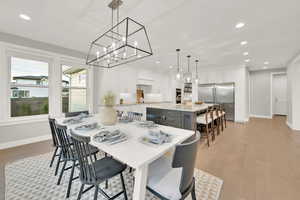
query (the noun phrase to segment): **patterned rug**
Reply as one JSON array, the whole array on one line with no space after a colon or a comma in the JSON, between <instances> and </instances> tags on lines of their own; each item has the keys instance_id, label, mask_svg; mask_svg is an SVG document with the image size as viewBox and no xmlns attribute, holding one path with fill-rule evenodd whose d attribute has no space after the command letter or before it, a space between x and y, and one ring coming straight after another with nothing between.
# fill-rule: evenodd
<instances>
[{"instance_id":1,"label":"patterned rug","mask_svg":"<svg viewBox=\"0 0 300 200\"><path fill-rule=\"evenodd\" d=\"M68 184L69 170L65 172L61 185L56 185L57 181L57 177L54 176L54 168L56 167L49 168L49 162L52 154L46 154L28 158L11 163L5 166L6 188L6 192L5 194L6 200L61 200L65 199L67 184ZM197 169L195 170L196 188L196 192L197 200L218 200L223 182L221 179ZM120 177L117 176L109 180L109 187L105 192L112 196L122 190L120 182ZM133 175L127 169L124 173L127 191L129 199L132 199L133 183ZM77 199L77 195L81 184L78 179L73 182L70 199L73 200ZM93 199L94 188L84 194L83 193L82 200L88 200ZM146 200L159 200L148 192L147 194ZM98 198L100 200L106 199L99 193ZM118 200L125 199L122 195L118 198ZM100 188L104 188L103 184ZM191 200L190 196L187 200Z\"/></svg>"}]
</instances>

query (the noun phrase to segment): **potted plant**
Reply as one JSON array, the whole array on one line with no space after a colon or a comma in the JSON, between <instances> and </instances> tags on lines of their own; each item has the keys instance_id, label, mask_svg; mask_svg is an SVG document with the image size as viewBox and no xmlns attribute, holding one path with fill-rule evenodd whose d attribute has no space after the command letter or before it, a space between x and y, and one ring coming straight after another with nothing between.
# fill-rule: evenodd
<instances>
[{"instance_id":1,"label":"potted plant","mask_svg":"<svg viewBox=\"0 0 300 200\"><path fill-rule=\"evenodd\" d=\"M116 124L117 120L117 113L115 109L114 110L115 100L115 95L110 91L106 93L103 98L103 102L104 106L101 111L100 115L101 119L100 119L102 124L105 125L112 125Z\"/></svg>"}]
</instances>

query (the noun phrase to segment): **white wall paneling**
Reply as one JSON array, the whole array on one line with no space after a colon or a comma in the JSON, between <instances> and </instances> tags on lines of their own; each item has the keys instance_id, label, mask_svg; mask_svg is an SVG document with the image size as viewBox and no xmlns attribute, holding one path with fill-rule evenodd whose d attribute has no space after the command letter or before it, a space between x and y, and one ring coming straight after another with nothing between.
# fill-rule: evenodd
<instances>
[{"instance_id":1,"label":"white wall paneling","mask_svg":"<svg viewBox=\"0 0 300 200\"><path fill-rule=\"evenodd\" d=\"M300 96L300 88L299 90L300 82L300 78L299 80L300 74L300 56L297 56L287 67L287 79L288 107L288 112L287 123L291 128L296 130L300 130L300 111L299 113L300 107L300 100L299 102Z\"/></svg>"}]
</instances>

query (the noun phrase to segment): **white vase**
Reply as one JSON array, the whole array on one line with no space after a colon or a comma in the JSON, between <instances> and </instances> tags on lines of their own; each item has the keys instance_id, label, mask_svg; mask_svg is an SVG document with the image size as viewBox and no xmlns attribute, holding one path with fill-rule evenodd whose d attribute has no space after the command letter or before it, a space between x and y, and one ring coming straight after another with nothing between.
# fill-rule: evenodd
<instances>
[{"instance_id":1,"label":"white vase","mask_svg":"<svg viewBox=\"0 0 300 200\"><path fill-rule=\"evenodd\" d=\"M103 125L112 125L116 124L117 120L117 113L115 109L111 106L106 106L104 107L103 107L100 113L100 120Z\"/></svg>"}]
</instances>

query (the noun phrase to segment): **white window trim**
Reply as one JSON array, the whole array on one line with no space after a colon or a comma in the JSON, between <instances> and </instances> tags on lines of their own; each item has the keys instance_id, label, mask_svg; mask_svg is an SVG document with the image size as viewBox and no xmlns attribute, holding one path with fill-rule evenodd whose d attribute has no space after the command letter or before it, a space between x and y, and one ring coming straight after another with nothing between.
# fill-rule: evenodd
<instances>
[{"instance_id":1,"label":"white window trim","mask_svg":"<svg viewBox=\"0 0 300 200\"><path fill-rule=\"evenodd\" d=\"M84 59L68 56L34 48L22 46L4 42L0 42L0 72L3 76L0 80L0 95L8 98L0 98L0 126L28 123L39 122L48 120L48 116L55 117L60 117L64 116L61 107L61 103L56 102L57 96L61 102L61 82L55 78L58 76L61 78L61 67L63 64L68 65L75 65L88 69L88 77L87 92L89 109L90 113L94 111L93 82L93 71L94 71L93 67L86 65ZM10 81L10 73L8 73L10 66L8 66L8 55L12 54L17 57L24 57L28 59L39 60L45 62L46 60L49 64L49 81L48 85L49 91L48 90L49 102L49 115L39 115L22 117L17 117L9 118L10 107L9 102L7 99L10 98L10 87L9 89Z\"/></svg>"},{"instance_id":2,"label":"white window trim","mask_svg":"<svg viewBox=\"0 0 300 200\"><path fill-rule=\"evenodd\" d=\"M7 78L7 82L8 80L7 87L7 107L8 109L6 113L6 120L9 124L12 122L22 122L39 120L46 119L51 112L49 108L48 113L49 114L36 115L28 116L12 117L11 114L11 97L10 99L11 93L11 86L17 85L20 86L23 84L11 84L11 58L14 57L25 59L34 60L48 63L48 86L33 86L35 87L39 87L48 88L48 100L52 92L51 91L50 89L51 85L51 77L52 77L50 68L53 67L53 59L46 57L38 55L34 55L26 52L13 50L7 50L6 53L6 67L8 68L7 73L8 71ZM24 85L24 87L30 87L30 85ZM48 101L48 105L50 108L49 103L50 105L49 99Z\"/></svg>"},{"instance_id":3,"label":"white window trim","mask_svg":"<svg viewBox=\"0 0 300 200\"><path fill-rule=\"evenodd\" d=\"M93 68L84 64L78 60L71 60L65 59L60 62L60 115L63 116L66 114L62 112L62 92L63 88L83 89L86 89L86 100L88 108L88 110L91 114L93 111L93 85L92 78ZM75 67L88 70L87 71L86 76L86 87L75 87L77 86L71 87L63 87L62 82L62 66L64 65L72 67Z\"/></svg>"}]
</instances>

